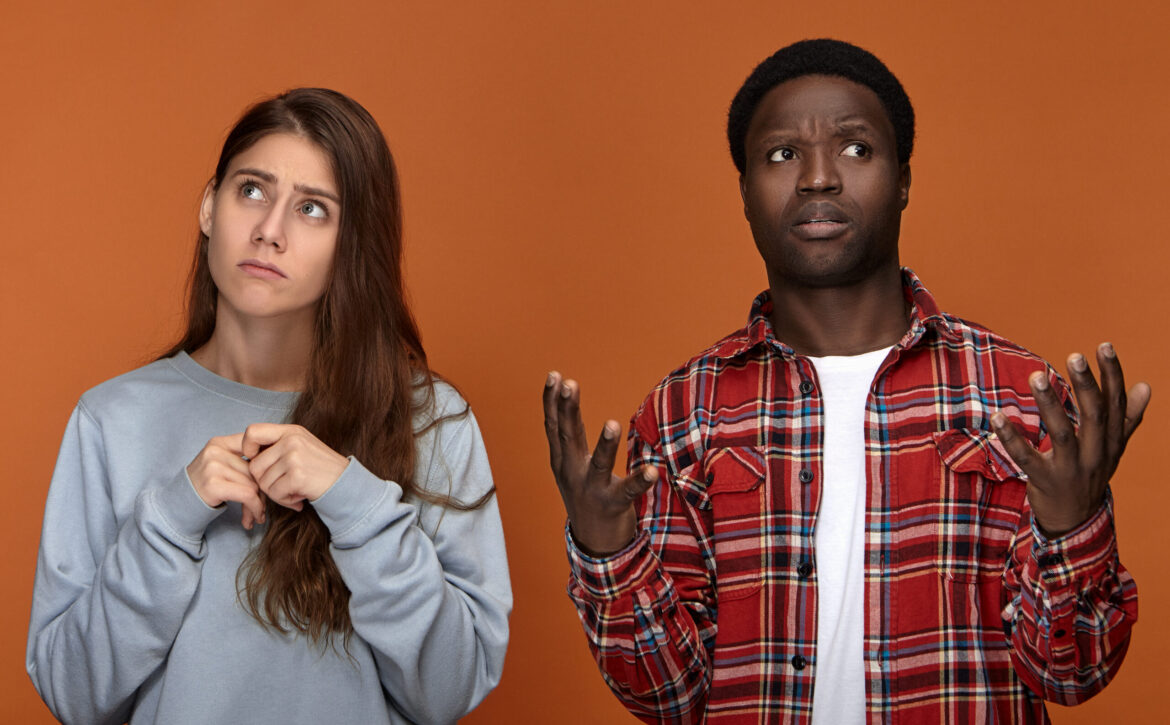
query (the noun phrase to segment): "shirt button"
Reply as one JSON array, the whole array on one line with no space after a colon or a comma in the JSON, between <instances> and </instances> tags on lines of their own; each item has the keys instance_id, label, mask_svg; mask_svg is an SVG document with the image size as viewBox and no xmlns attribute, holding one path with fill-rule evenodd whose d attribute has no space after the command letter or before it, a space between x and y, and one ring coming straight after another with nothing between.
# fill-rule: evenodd
<instances>
[{"instance_id":1,"label":"shirt button","mask_svg":"<svg viewBox=\"0 0 1170 725\"><path fill-rule=\"evenodd\" d=\"M803 670L807 664L806 659L802 655L796 654L791 659L791 663L794 669L798 670Z\"/></svg>"},{"instance_id":2,"label":"shirt button","mask_svg":"<svg viewBox=\"0 0 1170 725\"><path fill-rule=\"evenodd\" d=\"M811 393L814 389L813 384L807 380L803 380L799 385L799 390L801 394L807 395Z\"/></svg>"},{"instance_id":3,"label":"shirt button","mask_svg":"<svg viewBox=\"0 0 1170 725\"><path fill-rule=\"evenodd\" d=\"M804 561L797 567L797 572L801 578L806 579L810 577L813 570L813 565L808 561Z\"/></svg>"},{"instance_id":4,"label":"shirt button","mask_svg":"<svg viewBox=\"0 0 1170 725\"><path fill-rule=\"evenodd\" d=\"M1040 556L1037 561L1038 565L1042 567L1053 567L1058 566L1063 563L1063 557L1059 554L1046 554Z\"/></svg>"},{"instance_id":5,"label":"shirt button","mask_svg":"<svg viewBox=\"0 0 1170 725\"><path fill-rule=\"evenodd\" d=\"M809 469L802 469L799 473L799 478L800 482L805 483L809 483L813 480L814 476L813 472Z\"/></svg>"}]
</instances>

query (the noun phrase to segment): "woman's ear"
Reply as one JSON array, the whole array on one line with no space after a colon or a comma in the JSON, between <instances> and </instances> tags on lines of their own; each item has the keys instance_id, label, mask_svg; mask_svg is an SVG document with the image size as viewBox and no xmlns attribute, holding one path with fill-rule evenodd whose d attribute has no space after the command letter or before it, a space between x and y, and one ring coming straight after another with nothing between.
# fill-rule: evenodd
<instances>
[{"instance_id":1,"label":"woman's ear","mask_svg":"<svg viewBox=\"0 0 1170 725\"><path fill-rule=\"evenodd\" d=\"M215 199L215 185L214 178L207 183L204 191L199 213L199 223L202 233L206 236L210 237L211 233Z\"/></svg>"}]
</instances>

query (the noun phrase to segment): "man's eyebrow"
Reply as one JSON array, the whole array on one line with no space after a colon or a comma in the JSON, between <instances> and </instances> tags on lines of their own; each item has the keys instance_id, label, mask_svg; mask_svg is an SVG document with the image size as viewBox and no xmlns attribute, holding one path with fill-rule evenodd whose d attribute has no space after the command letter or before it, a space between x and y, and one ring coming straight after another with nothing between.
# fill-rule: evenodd
<instances>
[{"instance_id":1,"label":"man's eyebrow","mask_svg":"<svg viewBox=\"0 0 1170 725\"><path fill-rule=\"evenodd\" d=\"M835 135L840 136L859 135L874 136L877 132L873 124L863 117L850 115L830 121L829 126ZM774 128L758 141L763 144L772 143L781 143L790 142L802 136L802 131L796 127Z\"/></svg>"},{"instance_id":2,"label":"man's eyebrow","mask_svg":"<svg viewBox=\"0 0 1170 725\"><path fill-rule=\"evenodd\" d=\"M309 186L301 184L296 184L293 188L298 192L310 195L324 197L340 205L340 199L335 193L321 188ZM276 176L268 172L255 168L245 167L235 171L232 176L248 175L257 177L266 182L271 183L276 183Z\"/></svg>"},{"instance_id":3,"label":"man's eyebrow","mask_svg":"<svg viewBox=\"0 0 1170 725\"><path fill-rule=\"evenodd\" d=\"M854 117L850 117L836 120L833 125L834 130L839 134L847 134L861 133L870 134L874 133L874 129L872 125L863 119Z\"/></svg>"}]
</instances>

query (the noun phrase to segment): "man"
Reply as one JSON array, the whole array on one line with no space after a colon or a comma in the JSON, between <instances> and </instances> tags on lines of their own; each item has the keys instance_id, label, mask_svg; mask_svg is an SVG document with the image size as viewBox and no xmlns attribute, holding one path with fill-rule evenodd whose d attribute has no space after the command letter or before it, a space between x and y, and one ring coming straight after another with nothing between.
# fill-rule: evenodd
<instances>
[{"instance_id":1,"label":"man","mask_svg":"<svg viewBox=\"0 0 1170 725\"><path fill-rule=\"evenodd\" d=\"M897 245L901 213L908 203L914 110L899 82L875 56L844 42L814 39L783 48L756 68L732 101L727 132L748 222L767 271L770 288L755 299L747 326L714 344L666 377L635 413L629 438L629 477L612 475L620 426L608 420L591 456L581 422L578 385L552 372L543 391L551 463L569 516L570 592L606 680L632 713L650 722L1047 722L1043 700L1074 704L1104 688L1124 657L1137 609L1135 583L1117 559L1108 481L1151 396L1143 382L1126 393L1120 366L1110 344L1098 347L1099 387L1082 355L1071 355L1067 366L1083 420L1078 431L1072 392L1044 361L987 330L944 313L910 270L900 268Z\"/></svg>"}]
</instances>

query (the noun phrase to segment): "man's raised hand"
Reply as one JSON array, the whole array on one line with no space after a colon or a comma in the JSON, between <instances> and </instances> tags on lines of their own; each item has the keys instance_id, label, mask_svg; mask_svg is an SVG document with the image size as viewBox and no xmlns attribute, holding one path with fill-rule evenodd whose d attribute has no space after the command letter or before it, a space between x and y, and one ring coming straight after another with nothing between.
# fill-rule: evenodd
<instances>
[{"instance_id":1,"label":"man's raised hand","mask_svg":"<svg viewBox=\"0 0 1170 725\"><path fill-rule=\"evenodd\" d=\"M597 557L612 554L624 548L636 535L636 513L634 503L657 480L657 470L651 465L623 479L612 473L622 428L616 421L608 420L590 456L579 404L579 387L575 381L563 380L559 373L551 371L546 381L543 394L544 419L550 454L550 464L566 509L574 539L584 552Z\"/></svg>"},{"instance_id":2,"label":"man's raised hand","mask_svg":"<svg viewBox=\"0 0 1170 725\"><path fill-rule=\"evenodd\" d=\"M1140 423L1151 395L1150 385L1138 382L1127 393L1120 364L1111 344L1105 343L1098 347L1096 355L1102 380L1099 387L1083 355L1075 353L1068 357L1068 369L1081 417L1080 430L1076 430L1043 372L1033 373L1029 382L1052 445L1049 451L1040 453L1000 411L992 415L992 424L1009 454L1028 476L1027 495L1036 521L1047 536L1055 537L1071 531L1093 515L1101 505L1106 486L1117 467L1128 440Z\"/></svg>"}]
</instances>

